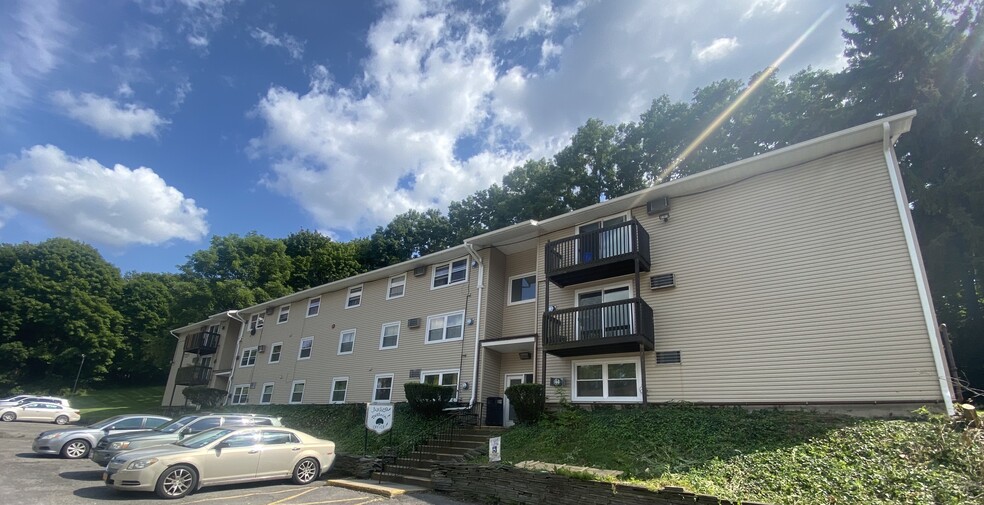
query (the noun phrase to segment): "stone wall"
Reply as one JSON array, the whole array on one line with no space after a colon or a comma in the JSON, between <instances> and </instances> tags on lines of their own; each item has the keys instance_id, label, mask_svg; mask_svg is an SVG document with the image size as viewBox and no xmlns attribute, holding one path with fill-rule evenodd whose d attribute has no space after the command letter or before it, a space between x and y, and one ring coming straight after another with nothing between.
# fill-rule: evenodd
<instances>
[{"instance_id":1,"label":"stone wall","mask_svg":"<svg viewBox=\"0 0 984 505\"><path fill-rule=\"evenodd\" d=\"M379 460L374 457L366 457L359 455L353 455L336 453L335 461L327 474L331 477L353 477L363 479L369 479L373 470L373 466Z\"/></svg>"}]
</instances>

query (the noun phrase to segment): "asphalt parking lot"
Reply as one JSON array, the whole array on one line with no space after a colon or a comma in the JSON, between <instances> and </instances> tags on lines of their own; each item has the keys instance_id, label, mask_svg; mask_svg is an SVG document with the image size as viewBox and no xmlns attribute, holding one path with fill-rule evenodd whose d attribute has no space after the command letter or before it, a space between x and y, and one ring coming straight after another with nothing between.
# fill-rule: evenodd
<instances>
[{"instance_id":1,"label":"asphalt parking lot","mask_svg":"<svg viewBox=\"0 0 984 505\"><path fill-rule=\"evenodd\" d=\"M0 503L18 503L30 505L45 505L49 504L72 505L119 501L135 501L145 504L186 504L207 503L211 505L309 505L321 504L360 505L373 503L397 504L468 505L439 495L420 493L390 498L325 485L323 479L305 487L276 481L232 486L207 487L180 500L162 500L152 493L129 492L125 493L106 488L101 480L102 468L88 459L70 460L35 454L31 448L33 438L41 431L56 428L52 423L12 422L0 422L0 466L3 477L0 486Z\"/></svg>"}]
</instances>

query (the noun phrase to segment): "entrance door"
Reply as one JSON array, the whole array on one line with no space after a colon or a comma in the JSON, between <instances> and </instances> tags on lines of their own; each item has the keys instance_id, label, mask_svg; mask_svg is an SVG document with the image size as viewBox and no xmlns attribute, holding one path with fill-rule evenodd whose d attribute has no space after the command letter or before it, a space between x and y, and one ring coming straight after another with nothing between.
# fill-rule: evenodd
<instances>
[{"instance_id":1,"label":"entrance door","mask_svg":"<svg viewBox=\"0 0 984 505\"><path fill-rule=\"evenodd\" d=\"M631 239L625 227L614 229L628 219L623 215L579 226L578 235L593 232L598 234L580 239L578 246L579 251L578 258L578 263L588 263L592 261L611 257L630 252Z\"/></svg>"},{"instance_id":2,"label":"entrance door","mask_svg":"<svg viewBox=\"0 0 984 505\"><path fill-rule=\"evenodd\" d=\"M506 374L504 383L506 388L518 384L533 383L533 374ZM507 396L503 393L504 408L505 418L503 419L504 427L509 427L514 425L517 419L515 411L511 405Z\"/></svg>"},{"instance_id":3,"label":"entrance door","mask_svg":"<svg viewBox=\"0 0 984 505\"><path fill-rule=\"evenodd\" d=\"M631 294L628 286L622 286L595 291L579 293L577 299L578 309L578 329L577 334L579 340L592 339L631 334L632 318L630 305L619 305L593 308L593 306L605 303L631 299Z\"/></svg>"}]
</instances>

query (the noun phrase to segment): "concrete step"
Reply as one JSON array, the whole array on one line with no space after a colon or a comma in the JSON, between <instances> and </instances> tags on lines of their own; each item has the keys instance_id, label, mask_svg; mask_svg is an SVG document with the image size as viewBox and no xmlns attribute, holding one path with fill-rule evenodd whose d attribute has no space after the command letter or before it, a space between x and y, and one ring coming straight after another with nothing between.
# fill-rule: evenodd
<instances>
[{"instance_id":1,"label":"concrete step","mask_svg":"<svg viewBox=\"0 0 984 505\"><path fill-rule=\"evenodd\" d=\"M406 475L400 475L395 473L385 472L373 472L372 477L373 479L406 484L432 489L433 489L433 484L430 478L425 478Z\"/></svg>"},{"instance_id":2,"label":"concrete step","mask_svg":"<svg viewBox=\"0 0 984 505\"><path fill-rule=\"evenodd\" d=\"M449 451L454 450L459 450L466 451L485 447L488 445L488 441L460 441L456 440L451 442L443 442L429 441L419 447L443 448Z\"/></svg>"},{"instance_id":3,"label":"concrete step","mask_svg":"<svg viewBox=\"0 0 984 505\"><path fill-rule=\"evenodd\" d=\"M431 472L433 467L429 464L422 464L422 466L405 466L402 461L395 464L389 464L384 467L384 472L402 475L406 475L430 479Z\"/></svg>"},{"instance_id":4,"label":"concrete step","mask_svg":"<svg viewBox=\"0 0 984 505\"><path fill-rule=\"evenodd\" d=\"M430 461L458 461L464 459L465 452L458 452L448 451L441 448L432 448L429 450L419 450L415 451L414 459L418 459Z\"/></svg>"}]
</instances>

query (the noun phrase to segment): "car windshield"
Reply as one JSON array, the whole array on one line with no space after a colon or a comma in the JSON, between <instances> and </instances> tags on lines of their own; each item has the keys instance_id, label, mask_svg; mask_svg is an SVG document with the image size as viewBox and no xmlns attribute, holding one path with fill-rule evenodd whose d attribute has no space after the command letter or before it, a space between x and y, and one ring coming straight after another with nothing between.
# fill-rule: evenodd
<instances>
[{"instance_id":1,"label":"car windshield","mask_svg":"<svg viewBox=\"0 0 984 505\"><path fill-rule=\"evenodd\" d=\"M175 445L191 448L201 448L234 431L233 429L219 428L214 428L186 438L178 442L175 442Z\"/></svg>"},{"instance_id":2,"label":"car windshield","mask_svg":"<svg viewBox=\"0 0 984 505\"><path fill-rule=\"evenodd\" d=\"M9 402L16 402L21 400L27 398L27 395L18 395L16 396L9 397L1 400L0 401Z\"/></svg>"},{"instance_id":3,"label":"car windshield","mask_svg":"<svg viewBox=\"0 0 984 505\"><path fill-rule=\"evenodd\" d=\"M195 416L186 416L170 422L169 422L158 427L153 430L166 433L175 433L189 423L198 418Z\"/></svg>"},{"instance_id":4,"label":"car windshield","mask_svg":"<svg viewBox=\"0 0 984 505\"><path fill-rule=\"evenodd\" d=\"M95 429L102 429L116 422L125 416L115 416L95 423L88 426L88 428Z\"/></svg>"}]
</instances>

